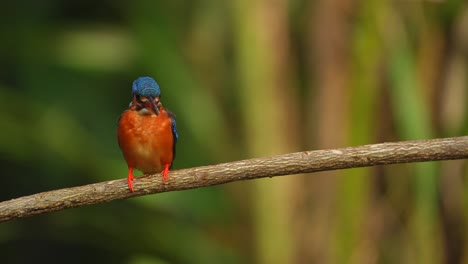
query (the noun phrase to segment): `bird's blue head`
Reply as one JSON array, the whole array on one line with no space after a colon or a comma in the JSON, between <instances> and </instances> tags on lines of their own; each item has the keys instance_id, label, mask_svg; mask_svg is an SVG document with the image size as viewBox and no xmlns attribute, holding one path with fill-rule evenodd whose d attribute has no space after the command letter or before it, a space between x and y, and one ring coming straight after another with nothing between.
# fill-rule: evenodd
<instances>
[{"instance_id":1,"label":"bird's blue head","mask_svg":"<svg viewBox=\"0 0 468 264\"><path fill-rule=\"evenodd\" d=\"M154 98L158 96L160 96L160 90L159 86L153 78L149 77L140 77L134 81L133 84L132 89L132 93L138 95L147 97L150 96Z\"/></svg>"},{"instance_id":2,"label":"bird's blue head","mask_svg":"<svg viewBox=\"0 0 468 264\"><path fill-rule=\"evenodd\" d=\"M159 103L160 94L160 90L159 86L153 78L149 77L140 77L133 82L132 91L135 103L138 107L147 109L151 111L157 115L159 115L159 109L160 101Z\"/></svg>"}]
</instances>

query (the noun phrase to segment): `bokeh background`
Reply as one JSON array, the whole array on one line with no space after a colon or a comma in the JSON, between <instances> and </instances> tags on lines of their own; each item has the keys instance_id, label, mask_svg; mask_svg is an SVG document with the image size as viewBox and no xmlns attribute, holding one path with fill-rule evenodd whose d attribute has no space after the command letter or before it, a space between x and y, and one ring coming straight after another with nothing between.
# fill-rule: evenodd
<instances>
[{"instance_id":1,"label":"bokeh background","mask_svg":"<svg viewBox=\"0 0 468 264\"><path fill-rule=\"evenodd\" d=\"M176 113L180 137L174 169L305 150L341 147L380 142L468 135L468 2L461 0L360 0L289 0L101 1L3 1L0 5L0 201L35 193L126 177L127 169L117 144L116 121L131 99L131 82L139 76L152 75L162 87L162 104ZM2 263L426 263L468 263L468 170L466 161L439 162L385 166L240 182L200 189L147 196L58 212L0 224L0 258Z\"/></svg>"}]
</instances>

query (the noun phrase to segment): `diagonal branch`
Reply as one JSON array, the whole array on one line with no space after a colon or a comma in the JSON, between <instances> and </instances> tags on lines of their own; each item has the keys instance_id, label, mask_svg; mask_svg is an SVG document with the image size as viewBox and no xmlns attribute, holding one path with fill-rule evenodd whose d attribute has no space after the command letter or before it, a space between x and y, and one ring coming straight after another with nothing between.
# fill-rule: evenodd
<instances>
[{"instance_id":1,"label":"diagonal branch","mask_svg":"<svg viewBox=\"0 0 468 264\"><path fill-rule=\"evenodd\" d=\"M252 159L180 170L170 172L168 181L163 185L160 178L153 175L138 177L134 183L135 193L128 192L126 180L122 179L40 193L6 201L0 203L0 222L10 221L19 218L76 207L107 202L113 200L133 197L164 192L189 189L210 186L236 181L276 176L360 167L391 164L430 161L460 159L468 158L468 136L460 137L386 143L336 149L325 150L307 151L269 157Z\"/></svg>"}]
</instances>

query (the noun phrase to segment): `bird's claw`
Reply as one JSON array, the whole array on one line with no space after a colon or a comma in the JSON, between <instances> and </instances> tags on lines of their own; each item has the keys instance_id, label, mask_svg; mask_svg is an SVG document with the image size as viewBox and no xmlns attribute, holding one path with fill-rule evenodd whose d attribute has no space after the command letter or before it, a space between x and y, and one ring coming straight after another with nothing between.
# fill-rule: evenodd
<instances>
[{"instance_id":1,"label":"bird's claw","mask_svg":"<svg viewBox=\"0 0 468 264\"><path fill-rule=\"evenodd\" d=\"M165 183L167 181L169 168L169 164L166 164L164 170L162 172L163 179L163 183Z\"/></svg>"},{"instance_id":2,"label":"bird's claw","mask_svg":"<svg viewBox=\"0 0 468 264\"><path fill-rule=\"evenodd\" d=\"M134 178L133 173L133 168L129 168L129 171L127 180L128 184L128 188L129 188L131 192L134 192L133 183Z\"/></svg>"}]
</instances>

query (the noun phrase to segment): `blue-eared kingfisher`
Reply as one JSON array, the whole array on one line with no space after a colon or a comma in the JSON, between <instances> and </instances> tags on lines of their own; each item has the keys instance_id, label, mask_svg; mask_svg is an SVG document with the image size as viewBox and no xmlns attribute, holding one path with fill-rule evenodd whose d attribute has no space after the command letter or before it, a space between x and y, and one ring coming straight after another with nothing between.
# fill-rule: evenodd
<instances>
[{"instance_id":1,"label":"blue-eared kingfisher","mask_svg":"<svg viewBox=\"0 0 468 264\"><path fill-rule=\"evenodd\" d=\"M127 180L130 191L134 192L133 183L134 176L133 171L134 167L145 174L162 172L163 182L167 181L168 172L172 165L176 152L176 145L178 138L175 116L173 113L163 107L161 101L161 92L159 86L153 78L149 77L140 77L133 82L132 91L132 100L127 110L122 113L118 122L117 132L119 145L128 166L128 176Z\"/></svg>"}]
</instances>

